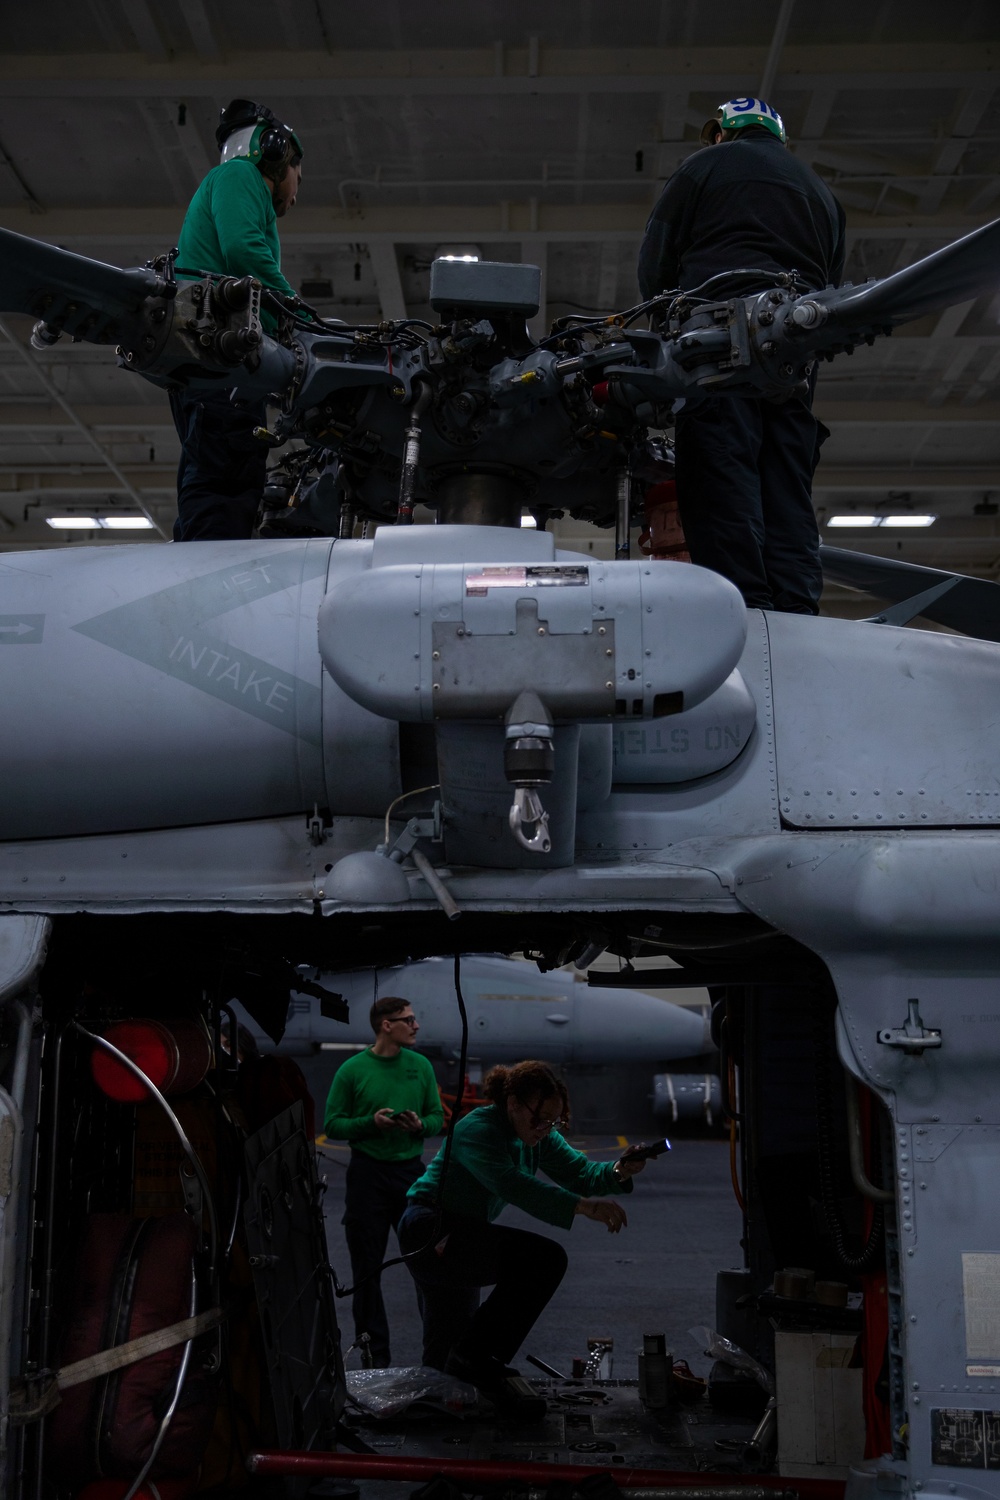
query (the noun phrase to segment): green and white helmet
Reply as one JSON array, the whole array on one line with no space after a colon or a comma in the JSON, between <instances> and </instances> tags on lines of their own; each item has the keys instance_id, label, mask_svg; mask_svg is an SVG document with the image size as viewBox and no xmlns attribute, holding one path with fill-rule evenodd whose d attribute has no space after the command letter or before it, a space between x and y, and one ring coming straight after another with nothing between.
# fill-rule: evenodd
<instances>
[{"instance_id":1,"label":"green and white helmet","mask_svg":"<svg viewBox=\"0 0 1000 1500\"><path fill-rule=\"evenodd\" d=\"M744 97L729 100L721 104L715 118L722 130L738 130L752 125L763 126L778 138L783 144L787 142L786 132L780 115L764 100Z\"/></svg>"}]
</instances>

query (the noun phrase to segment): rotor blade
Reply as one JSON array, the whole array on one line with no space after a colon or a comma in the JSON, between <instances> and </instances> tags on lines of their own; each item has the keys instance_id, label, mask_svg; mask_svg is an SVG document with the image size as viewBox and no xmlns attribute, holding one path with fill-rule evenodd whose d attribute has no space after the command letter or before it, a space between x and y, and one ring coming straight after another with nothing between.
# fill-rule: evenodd
<instances>
[{"instance_id":1,"label":"rotor blade","mask_svg":"<svg viewBox=\"0 0 1000 1500\"><path fill-rule=\"evenodd\" d=\"M827 305L831 321L855 326L859 323L896 324L916 319L927 313L1000 288L1000 222L999 218L881 281L833 295Z\"/></svg>"},{"instance_id":2,"label":"rotor blade","mask_svg":"<svg viewBox=\"0 0 1000 1500\"><path fill-rule=\"evenodd\" d=\"M141 304L162 286L160 279L152 270L135 268L124 270L0 228L0 312L22 312L44 320L48 325L94 342L115 342L133 323Z\"/></svg>"},{"instance_id":3,"label":"rotor blade","mask_svg":"<svg viewBox=\"0 0 1000 1500\"><path fill-rule=\"evenodd\" d=\"M919 612L924 618L959 631L973 638L1000 642L1000 584L989 581L825 545L819 550L824 573L829 579L893 602L905 601L953 580L954 586L923 604Z\"/></svg>"}]
</instances>

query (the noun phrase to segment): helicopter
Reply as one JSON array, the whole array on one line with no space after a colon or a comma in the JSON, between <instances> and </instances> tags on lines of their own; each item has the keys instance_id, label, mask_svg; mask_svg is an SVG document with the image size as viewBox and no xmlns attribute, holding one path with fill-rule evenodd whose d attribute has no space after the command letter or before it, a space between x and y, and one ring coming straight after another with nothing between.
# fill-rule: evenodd
<instances>
[{"instance_id":1,"label":"helicopter","mask_svg":"<svg viewBox=\"0 0 1000 1500\"><path fill-rule=\"evenodd\" d=\"M1000 658L994 641L905 630L908 619L957 606L966 582L897 576L881 624L753 612L726 580L698 568L627 555L641 485L670 472L662 434L672 402L695 390L785 398L803 385L811 365L996 284L1000 220L883 281L815 290L789 275L671 292L606 319L564 319L537 344L524 328L539 299L533 266L434 262L430 295L439 323L335 324L245 278L177 279L169 255L127 271L0 231L0 301L35 318L38 348L65 336L116 345L121 369L157 384L272 398L262 443L298 445L276 468L258 541L23 554L4 564L4 784L0 794L2 1039L0 1130L10 1142L0 1283L2 1455L12 1496L31 1469L67 1486L50 1398L58 1315L74 1297L68 1254L94 1212L136 1213L132 1142L143 1109L171 1105L113 1028L180 1018L213 1034L213 1100L238 1090L239 1061L224 1045L223 1015L236 999L274 1036L303 974L454 954L457 1011L462 1012L460 954L526 952L544 970L610 952L622 960L603 988L635 987L635 959L663 958L643 984L712 987L728 1114L739 1125L747 1253L736 1323L747 1351L769 1365L790 1309L771 1283L787 1265L869 1289L862 1339L869 1455L851 1454L850 1494L997 1495L999 1215L995 1206L1000 1030L1000 780L994 767ZM252 1135L245 1169L209 1176L182 1142L180 1176L190 1219L205 1229L210 1312L244 1225L270 1349L272 1380L277 1452L333 1447L343 1380L300 1117L294 1105ZM225 1348L209 1323L175 1344L173 1400L142 1461L112 1460L133 1485L152 1472L182 1392L225 1366ZM614 562L558 550L543 523L560 510L616 529ZM94 1085L104 1055L140 1086L138 1100ZM308 1328L285 1316L289 1284L311 1309ZM412 525L417 502L436 511L436 525ZM519 527L525 504L541 525Z\"/></svg>"}]
</instances>

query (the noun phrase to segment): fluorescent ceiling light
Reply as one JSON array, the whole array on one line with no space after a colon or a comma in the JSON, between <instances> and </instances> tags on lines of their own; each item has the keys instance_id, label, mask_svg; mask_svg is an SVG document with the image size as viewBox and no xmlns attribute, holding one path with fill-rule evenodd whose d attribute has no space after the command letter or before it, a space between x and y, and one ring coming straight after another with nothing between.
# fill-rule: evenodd
<instances>
[{"instance_id":1,"label":"fluorescent ceiling light","mask_svg":"<svg viewBox=\"0 0 1000 1500\"><path fill-rule=\"evenodd\" d=\"M98 517L76 514L45 517L47 524L54 529L100 530L98 529L129 530L152 529L152 523L147 517L139 515L115 514Z\"/></svg>"},{"instance_id":2,"label":"fluorescent ceiling light","mask_svg":"<svg viewBox=\"0 0 1000 1500\"><path fill-rule=\"evenodd\" d=\"M481 261L482 255L479 247L469 244L457 244L455 245L441 245L435 252L434 258L449 261L458 261L473 263Z\"/></svg>"},{"instance_id":3,"label":"fluorescent ceiling light","mask_svg":"<svg viewBox=\"0 0 1000 1500\"><path fill-rule=\"evenodd\" d=\"M520 525L522 529L537 528L537 519L532 515L522 515L520 521Z\"/></svg>"},{"instance_id":4,"label":"fluorescent ceiling light","mask_svg":"<svg viewBox=\"0 0 1000 1500\"><path fill-rule=\"evenodd\" d=\"M937 516L929 514L901 513L882 515L851 514L835 514L826 521L827 528L872 528L877 527L900 528L925 528L934 524Z\"/></svg>"}]
</instances>

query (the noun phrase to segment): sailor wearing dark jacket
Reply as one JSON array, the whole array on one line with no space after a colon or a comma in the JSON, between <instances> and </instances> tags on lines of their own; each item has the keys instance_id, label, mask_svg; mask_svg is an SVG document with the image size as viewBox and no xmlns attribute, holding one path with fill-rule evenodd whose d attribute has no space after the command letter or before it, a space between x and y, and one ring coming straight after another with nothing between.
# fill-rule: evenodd
<instances>
[{"instance_id":1,"label":"sailor wearing dark jacket","mask_svg":"<svg viewBox=\"0 0 1000 1500\"><path fill-rule=\"evenodd\" d=\"M815 290L841 281L846 243L843 209L820 178L787 150L782 120L764 100L738 99L723 104L701 133L707 147L688 158L669 180L647 224L638 265L639 286L644 299L674 287L693 292L712 277L726 276L708 292L709 300L720 301L767 287L779 273L797 272L805 288ZM708 395L685 399L676 423L678 504L692 561L724 574L739 588L750 607L816 614L822 585L818 533L811 498L812 479L826 430L811 413L812 381L808 392L778 404L757 398ZM736 274L747 270L761 273L753 280Z\"/></svg>"},{"instance_id":2,"label":"sailor wearing dark jacket","mask_svg":"<svg viewBox=\"0 0 1000 1500\"><path fill-rule=\"evenodd\" d=\"M399 1240L421 1294L424 1323L424 1364L448 1370L493 1395L502 1385L509 1363L557 1288L566 1270L567 1256L561 1245L543 1236L493 1222L509 1202L548 1224L568 1230L579 1215L603 1224L614 1234L628 1223L623 1207L605 1197L632 1191L631 1177L645 1165L642 1159L592 1163L560 1134L569 1114L565 1085L543 1062L527 1061L491 1069L483 1083L490 1105L472 1111L455 1126L446 1170L444 1147L408 1192L409 1205L399 1224ZM477 1306L480 1286L494 1287L482 1306ZM536 1180L541 1171L551 1182Z\"/></svg>"}]
</instances>

